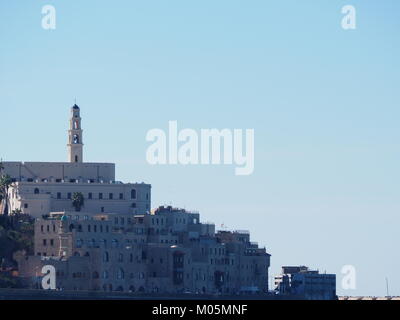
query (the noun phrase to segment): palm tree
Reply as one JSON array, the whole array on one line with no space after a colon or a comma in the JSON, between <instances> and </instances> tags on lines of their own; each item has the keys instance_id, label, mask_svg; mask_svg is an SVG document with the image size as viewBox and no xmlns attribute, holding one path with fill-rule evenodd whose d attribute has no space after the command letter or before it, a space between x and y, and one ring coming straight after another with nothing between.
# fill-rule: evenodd
<instances>
[{"instance_id":1,"label":"palm tree","mask_svg":"<svg viewBox=\"0 0 400 320\"><path fill-rule=\"evenodd\" d=\"M78 213L84 205L84 197L82 193L80 192L74 192L72 196L72 205L75 209Z\"/></svg>"},{"instance_id":2,"label":"palm tree","mask_svg":"<svg viewBox=\"0 0 400 320\"><path fill-rule=\"evenodd\" d=\"M3 175L1 176L0 177L0 197L1 201L3 204L3 214L8 215L9 199L8 194L8 190L11 184L12 184L12 180L10 176L8 175Z\"/></svg>"}]
</instances>

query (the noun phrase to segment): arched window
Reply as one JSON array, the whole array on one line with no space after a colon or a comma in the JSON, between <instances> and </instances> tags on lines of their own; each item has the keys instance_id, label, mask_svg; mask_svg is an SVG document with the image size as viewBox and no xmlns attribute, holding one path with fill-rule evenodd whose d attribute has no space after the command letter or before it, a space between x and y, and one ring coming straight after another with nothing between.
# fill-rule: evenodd
<instances>
[{"instance_id":1,"label":"arched window","mask_svg":"<svg viewBox=\"0 0 400 320\"><path fill-rule=\"evenodd\" d=\"M91 239L89 242L89 247L93 248L96 247L96 243L95 239Z\"/></svg>"},{"instance_id":2,"label":"arched window","mask_svg":"<svg viewBox=\"0 0 400 320\"><path fill-rule=\"evenodd\" d=\"M34 194L39 194L39 192L40 192L38 188L35 188L34 190Z\"/></svg>"},{"instance_id":3,"label":"arched window","mask_svg":"<svg viewBox=\"0 0 400 320\"><path fill-rule=\"evenodd\" d=\"M117 279L122 280L120 279L124 279L124 272L122 268L119 268L117 274Z\"/></svg>"},{"instance_id":4,"label":"arched window","mask_svg":"<svg viewBox=\"0 0 400 320\"><path fill-rule=\"evenodd\" d=\"M83 240L82 239L78 239L76 242L76 246L77 248L81 248L83 243Z\"/></svg>"},{"instance_id":5,"label":"arched window","mask_svg":"<svg viewBox=\"0 0 400 320\"><path fill-rule=\"evenodd\" d=\"M109 255L107 251L106 250L103 254L103 262L109 262Z\"/></svg>"},{"instance_id":6,"label":"arched window","mask_svg":"<svg viewBox=\"0 0 400 320\"><path fill-rule=\"evenodd\" d=\"M118 246L118 240L114 239L112 241L112 246L113 248L117 248Z\"/></svg>"},{"instance_id":7,"label":"arched window","mask_svg":"<svg viewBox=\"0 0 400 320\"><path fill-rule=\"evenodd\" d=\"M131 199L136 199L137 194L135 189L132 189L131 192Z\"/></svg>"},{"instance_id":8,"label":"arched window","mask_svg":"<svg viewBox=\"0 0 400 320\"><path fill-rule=\"evenodd\" d=\"M79 135L77 134L76 133L73 137L73 143L75 144L79 144L80 142Z\"/></svg>"}]
</instances>

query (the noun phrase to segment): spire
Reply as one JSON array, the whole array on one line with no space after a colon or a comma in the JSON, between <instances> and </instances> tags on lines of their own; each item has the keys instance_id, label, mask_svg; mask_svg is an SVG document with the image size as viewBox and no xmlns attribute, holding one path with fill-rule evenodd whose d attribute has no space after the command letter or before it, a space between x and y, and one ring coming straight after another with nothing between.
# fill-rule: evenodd
<instances>
[{"instance_id":1,"label":"spire","mask_svg":"<svg viewBox=\"0 0 400 320\"><path fill-rule=\"evenodd\" d=\"M75 103L71 108L71 112L70 127L68 131L68 154L69 162L78 163L83 163L83 140L81 124L80 110L79 106Z\"/></svg>"}]
</instances>

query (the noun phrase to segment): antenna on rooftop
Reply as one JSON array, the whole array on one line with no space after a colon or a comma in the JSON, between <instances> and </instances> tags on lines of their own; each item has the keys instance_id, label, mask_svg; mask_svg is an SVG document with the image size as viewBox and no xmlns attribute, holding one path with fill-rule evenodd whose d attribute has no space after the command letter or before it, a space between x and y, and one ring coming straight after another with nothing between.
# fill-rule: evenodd
<instances>
[{"instance_id":1,"label":"antenna on rooftop","mask_svg":"<svg viewBox=\"0 0 400 320\"><path fill-rule=\"evenodd\" d=\"M387 276L385 279L386 279L386 285L387 297L391 296L389 294L389 284Z\"/></svg>"}]
</instances>

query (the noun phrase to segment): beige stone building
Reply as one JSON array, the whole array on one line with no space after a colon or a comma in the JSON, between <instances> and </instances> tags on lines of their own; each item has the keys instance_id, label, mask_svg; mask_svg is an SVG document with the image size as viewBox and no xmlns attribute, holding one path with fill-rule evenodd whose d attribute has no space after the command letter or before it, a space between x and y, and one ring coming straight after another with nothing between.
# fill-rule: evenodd
<instances>
[{"instance_id":1,"label":"beige stone building","mask_svg":"<svg viewBox=\"0 0 400 320\"><path fill-rule=\"evenodd\" d=\"M102 214L89 216L84 213L69 212L53 213L49 218L37 220L35 224L35 256L19 258L20 274L33 286L40 281L40 276L37 272L44 265L54 265L57 271L57 288L67 290L87 290L174 293L189 292L203 294L236 294L246 292L266 292L268 288L268 270L271 256L262 248L251 242L247 232L215 232L214 225L201 224L199 214L169 207L161 207L151 214L138 215L126 214Z\"/></svg>"},{"instance_id":2,"label":"beige stone building","mask_svg":"<svg viewBox=\"0 0 400 320\"><path fill-rule=\"evenodd\" d=\"M37 217L56 211L64 211L73 210L71 198L74 192L81 192L85 200L83 209L90 214L104 212L127 213L144 213L151 210L151 185L143 183L123 183L115 180L115 163L83 163L83 131L81 125L80 108L75 104L71 109L70 129L68 133L68 162L3 162L4 173L11 176L13 183L9 191L9 212L19 209L24 213Z\"/></svg>"},{"instance_id":3,"label":"beige stone building","mask_svg":"<svg viewBox=\"0 0 400 320\"><path fill-rule=\"evenodd\" d=\"M20 209L24 213L29 214L36 218L34 238L34 256L18 255L19 272L30 287L40 287L43 265L53 265L56 270L56 288L67 290L81 290L172 293L187 292L203 294L223 293L230 294L264 292L268 290L268 270L270 263L270 256L265 249L250 241L249 232L215 232L215 225L201 223L199 213L166 207L161 207L151 213L151 185L143 183L124 183L115 181L115 165L111 163L87 163L83 161L83 134L79 107L75 105L71 108L70 129L68 133L68 162L63 163L45 162L4 162L4 172L12 177L13 183L9 191L9 211ZM72 198L77 191L83 195L84 205L78 210L73 207Z\"/></svg>"}]
</instances>

